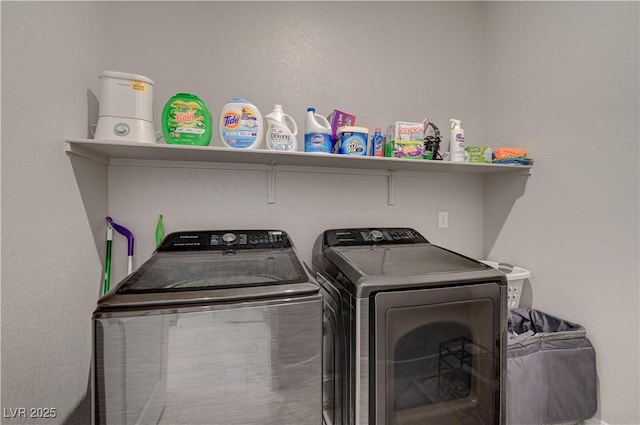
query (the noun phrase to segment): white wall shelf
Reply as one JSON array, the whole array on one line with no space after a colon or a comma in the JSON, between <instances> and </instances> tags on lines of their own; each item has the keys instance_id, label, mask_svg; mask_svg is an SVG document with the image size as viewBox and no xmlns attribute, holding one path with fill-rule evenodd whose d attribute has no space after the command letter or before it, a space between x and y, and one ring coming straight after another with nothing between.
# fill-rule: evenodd
<instances>
[{"instance_id":1,"label":"white wall shelf","mask_svg":"<svg viewBox=\"0 0 640 425\"><path fill-rule=\"evenodd\" d=\"M201 167L207 164L218 167L233 164L235 168L244 165L265 167L268 172L269 181L267 199L270 204L275 203L275 173L277 167L300 167L317 172L334 173L341 170L351 173L359 173L367 170L388 175L388 205L395 205L396 172L443 173L454 173L488 175L505 174L530 174L532 166L473 163L458 163L443 161L416 160L395 158L367 157L297 152L280 152L264 150L238 150L230 148L159 144L102 140L66 138L67 152L109 165L142 165L148 163L157 166Z\"/></svg>"},{"instance_id":2,"label":"white wall shelf","mask_svg":"<svg viewBox=\"0 0 640 425\"><path fill-rule=\"evenodd\" d=\"M115 160L124 159L161 161L203 162L245 164L258 164L270 167L283 165L292 166L370 170L422 172L488 174L530 174L533 166L472 163L456 163L445 161L416 160L395 158L366 157L298 152L279 152L264 150L238 150L230 148L159 144L72 138L66 138L67 151L109 165Z\"/></svg>"}]
</instances>

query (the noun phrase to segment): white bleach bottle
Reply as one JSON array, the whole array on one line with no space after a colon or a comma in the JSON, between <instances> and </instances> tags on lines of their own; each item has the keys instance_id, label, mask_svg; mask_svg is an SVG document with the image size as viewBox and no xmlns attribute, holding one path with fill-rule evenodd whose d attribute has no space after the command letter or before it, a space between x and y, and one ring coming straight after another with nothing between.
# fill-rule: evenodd
<instances>
[{"instance_id":1,"label":"white bleach bottle","mask_svg":"<svg viewBox=\"0 0 640 425\"><path fill-rule=\"evenodd\" d=\"M450 161L455 162L464 162L466 159L466 155L464 137L464 131L461 127L461 121L456 119L451 119L451 130L449 150L449 157Z\"/></svg>"},{"instance_id":2,"label":"white bleach bottle","mask_svg":"<svg viewBox=\"0 0 640 425\"><path fill-rule=\"evenodd\" d=\"M331 125L327 119L321 115L316 113L315 107L308 107L305 123L305 141L304 152L322 153L333 153L333 144L331 136Z\"/></svg>"},{"instance_id":3,"label":"white bleach bottle","mask_svg":"<svg viewBox=\"0 0 640 425\"><path fill-rule=\"evenodd\" d=\"M297 134L298 130L295 122L291 116L283 112L282 105L275 104L273 111L265 116L266 126L266 147L268 150L285 151L292 151L297 150Z\"/></svg>"}]
</instances>

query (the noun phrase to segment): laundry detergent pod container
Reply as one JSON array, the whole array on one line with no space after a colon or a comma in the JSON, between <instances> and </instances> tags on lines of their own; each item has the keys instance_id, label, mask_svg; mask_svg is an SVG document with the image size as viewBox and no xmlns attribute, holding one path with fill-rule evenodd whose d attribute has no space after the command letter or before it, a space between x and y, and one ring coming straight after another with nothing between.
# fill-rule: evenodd
<instances>
[{"instance_id":1,"label":"laundry detergent pod container","mask_svg":"<svg viewBox=\"0 0 640 425\"><path fill-rule=\"evenodd\" d=\"M165 105L162 115L162 128L164 138L167 144L180 144L185 145L208 146L210 143L212 135L212 120L211 113L202 100L193 94L187 93L179 93L170 98Z\"/></svg>"},{"instance_id":2,"label":"laundry detergent pod container","mask_svg":"<svg viewBox=\"0 0 640 425\"><path fill-rule=\"evenodd\" d=\"M240 98L234 98L224 105L221 111L219 122L219 133L222 143L227 147L237 149L254 149L261 148L264 136L264 125L262 115L256 106L246 99Z\"/></svg>"},{"instance_id":3,"label":"laundry detergent pod container","mask_svg":"<svg viewBox=\"0 0 640 425\"><path fill-rule=\"evenodd\" d=\"M154 81L142 75L111 71L104 71L99 76L101 85L100 92L99 116L94 137L99 140L110 140L155 143L155 133L153 119L153 101Z\"/></svg>"}]
</instances>

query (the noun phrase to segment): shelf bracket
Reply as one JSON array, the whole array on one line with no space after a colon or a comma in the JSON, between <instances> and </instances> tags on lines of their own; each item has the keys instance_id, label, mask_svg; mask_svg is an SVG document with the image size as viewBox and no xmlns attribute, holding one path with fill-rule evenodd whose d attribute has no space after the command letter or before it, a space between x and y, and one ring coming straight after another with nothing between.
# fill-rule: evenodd
<instances>
[{"instance_id":1,"label":"shelf bracket","mask_svg":"<svg viewBox=\"0 0 640 425\"><path fill-rule=\"evenodd\" d=\"M275 168L273 165L269 165L268 170L268 203L271 204L275 204Z\"/></svg>"},{"instance_id":2,"label":"shelf bracket","mask_svg":"<svg viewBox=\"0 0 640 425\"><path fill-rule=\"evenodd\" d=\"M394 205L395 203L395 186L396 178L393 171L389 170L388 173L388 205Z\"/></svg>"}]
</instances>

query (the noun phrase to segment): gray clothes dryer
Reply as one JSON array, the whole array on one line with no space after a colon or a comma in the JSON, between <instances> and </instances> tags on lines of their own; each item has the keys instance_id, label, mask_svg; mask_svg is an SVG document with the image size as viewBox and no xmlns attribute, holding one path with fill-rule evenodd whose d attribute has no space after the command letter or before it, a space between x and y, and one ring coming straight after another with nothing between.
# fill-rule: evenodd
<instances>
[{"instance_id":1,"label":"gray clothes dryer","mask_svg":"<svg viewBox=\"0 0 640 425\"><path fill-rule=\"evenodd\" d=\"M168 235L152 257L99 301L93 316L94 340L93 418L96 425L170 424L281 425L319 425L321 421L321 372L322 304L319 287L299 259L287 234L278 230L252 230L248 231L204 231L172 233Z\"/></svg>"},{"instance_id":2,"label":"gray clothes dryer","mask_svg":"<svg viewBox=\"0 0 640 425\"><path fill-rule=\"evenodd\" d=\"M318 238L313 250L313 268L321 285L324 300L323 369L323 413L325 425L499 425L505 424L505 404L506 296L507 280L503 273L473 259L431 244L413 228L357 228L327 230Z\"/></svg>"}]
</instances>

